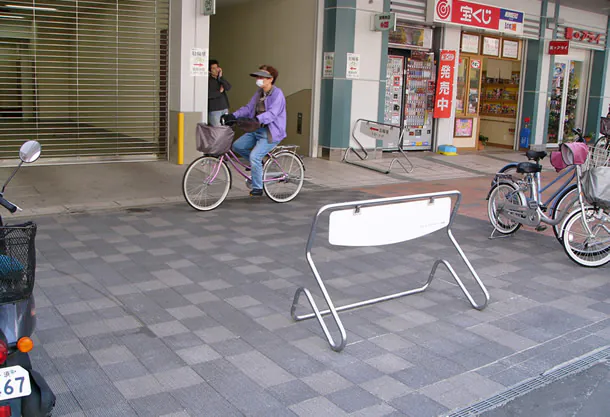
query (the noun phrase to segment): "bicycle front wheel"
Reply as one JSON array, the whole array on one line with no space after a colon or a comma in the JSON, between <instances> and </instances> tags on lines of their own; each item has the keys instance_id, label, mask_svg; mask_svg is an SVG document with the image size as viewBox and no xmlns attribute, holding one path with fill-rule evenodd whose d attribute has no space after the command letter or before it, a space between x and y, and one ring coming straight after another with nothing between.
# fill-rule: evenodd
<instances>
[{"instance_id":1,"label":"bicycle front wheel","mask_svg":"<svg viewBox=\"0 0 610 417\"><path fill-rule=\"evenodd\" d=\"M521 224L511 219L503 213L502 208L506 203L515 204L523 206L525 203L517 189L517 186L511 183L500 183L492 189L488 202L488 216L491 224L499 233L507 235L514 233L521 227Z\"/></svg>"},{"instance_id":2,"label":"bicycle front wheel","mask_svg":"<svg viewBox=\"0 0 610 417\"><path fill-rule=\"evenodd\" d=\"M568 213L580 206L578 196L578 188L576 184L572 184L562 191L560 196L557 199L552 209L552 219L556 220L563 217L563 221L558 224L553 226L553 230L556 238L561 242L563 242L562 238L565 227L567 216Z\"/></svg>"},{"instance_id":3,"label":"bicycle front wheel","mask_svg":"<svg viewBox=\"0 0 610 417\"><path fill-rule=\"evenodd\" d=\"M188 204L196 210L203 211L209 211L214 209L220 205L228 195L231 179L230 172L226 164L215 157L204 156L197 159L190 164L185 173L183 179L183 194Z\"/></svg>"},{"instance_id":4,"label":"bicycle front wheel","mask_svg":"<svg viewBox=\"0 0 610 417\"><path fill-rule=\"evenodd\" d=\"M304 180L304 167L300 159L292 152L284 151L286 152L279 152L268 159L264 166L263 173L263 185L266 195L273 201L277 203L284 203L293 200L301 190Z\"/></svg>"},{"instance_id":5,"label":"bicycle front wheel","mask_svg":"<svg viewBox=\"0 0 610 417\"><path fill-rule=\"evenodd\" d=\"M569 258L576 263L582 266L589 267L600 267L610 262L610 218L608 213L599 213L594 209L590 208L585 210L583 216L583 210L578 210L570 214L566 221L563 236L564 249ZM591 232L586 229L584 221Z\"/></svg>"}]
</instances>

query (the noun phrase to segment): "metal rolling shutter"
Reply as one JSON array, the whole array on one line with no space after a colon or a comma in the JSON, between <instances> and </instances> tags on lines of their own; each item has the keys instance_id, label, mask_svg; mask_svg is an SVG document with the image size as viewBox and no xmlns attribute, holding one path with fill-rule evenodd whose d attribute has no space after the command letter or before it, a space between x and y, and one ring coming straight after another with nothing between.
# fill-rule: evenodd
<instances>
[{"instance_id":1,"label":"metal rolling shutter","mask_svg":"<svg viewBox=\"0 0 610 417\"><path fill-rule=\"evenodd\" d=\"M426 10L427 0L399 0L397 1L391 1L391 11L396 13L398 19L406 21L415 22L421 23L426 22Z\"/></svg>"},{"instance_id":2,"label":"metal rolling shutter","mask_svg":"<svg viewBox=\"0 0 610 417\"><path fill-rule=\"evenodd\" d=\"M107 158L152 156L164 157L167 146L167 75L169 0L94 0L90 1L68 0L42 1L10 0L11 7L0 5L0 159L14 159L18 148L23 141L34 138L43 145L43 156L77 159L91 157Z\"/></svg>"}]
</instances>

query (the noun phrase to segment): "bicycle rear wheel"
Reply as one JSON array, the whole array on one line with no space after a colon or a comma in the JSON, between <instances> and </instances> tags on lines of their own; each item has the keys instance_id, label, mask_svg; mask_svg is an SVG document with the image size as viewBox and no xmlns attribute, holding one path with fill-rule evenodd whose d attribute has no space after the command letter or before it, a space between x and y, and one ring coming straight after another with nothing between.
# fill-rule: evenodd
<instances>
[{"instance_id":1,"label":"bicycle rear wheel","mask_svg":"<svg viewBox=\"0 0 610 417\"><path fill-rule=\"evenodd\" d=\"M230 188L231 180L230 172L226 164L215 157L204 156L197 159L191 163L184 174L182 186L184 197L188 204L193 208L200 211L207 211L212 210L219 206L224 200L228 194Z\"/></svg>"},{"instance_id":2,"label":"bicycle rear wheel","mask_svg":"<svg viewBox=\"0 0 610 417\"><path fill-rule=\"evenodd\" d=\"M500 183L492 189L488 202L488 216L491 224L499 233L507 235L514 233L521 227L521 224L509 218L504 214L502 212L501 207L507 203L521 205L525 204L515 184L509 183Z\"/></svg>"},{"instance_id":3,"label":"bicycle rear wheel","mask_svg":"<svg viewBox=\"0 0 610 417\"><path fill-rule=\"evenodd\" d=\"M564 249L569 258L576 263L582 266L589 267L600 267L610 262L610 219L609 213L604 213L600 216L595 209L586 209L583 216L583 210L578 210L569 215L566 221L563 236ZM592 233L590 235L582 221L585 220Z\"/></svg>"},{"instance_id":4,"label":"bicycle rear wheel","mask_svg":"<svg viewBox=\"0 0 610 417\"><path fill-rule=\"evenodd\" d=\"M294 153L287 151L282 151L277 153L267 160L264 166L263 173L263 187L266 194L271 200L277 203L283 203L288 202L295 198L302 188L304 180L304 167L302 162Z\"/></svg>"}]
</instances>

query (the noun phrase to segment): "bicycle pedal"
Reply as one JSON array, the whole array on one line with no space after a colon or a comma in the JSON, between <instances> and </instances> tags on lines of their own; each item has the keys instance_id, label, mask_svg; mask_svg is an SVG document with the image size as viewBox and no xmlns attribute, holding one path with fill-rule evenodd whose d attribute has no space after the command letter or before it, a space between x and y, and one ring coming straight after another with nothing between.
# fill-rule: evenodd
<instances>
[{"instance_id":1,"label":"bicycle pedal","mask_svg":"<svg viewBox=\"0 0 610 417\"><path fill-rule=\"evenodd\" d=\"M548 227L545 225L540 225L535 228L535 230L538 232L542 232L546 231Z\"/></svg>"}]
</instances>

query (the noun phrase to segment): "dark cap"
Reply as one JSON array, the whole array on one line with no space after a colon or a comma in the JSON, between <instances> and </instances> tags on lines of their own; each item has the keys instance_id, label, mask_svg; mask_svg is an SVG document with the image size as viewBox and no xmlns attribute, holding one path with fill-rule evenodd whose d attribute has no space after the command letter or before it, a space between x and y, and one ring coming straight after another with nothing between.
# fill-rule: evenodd
<instances>
[{"instance_id":1,"label":"dark cap","mask_svg":"<svg viewBox=\"0 0 610 417\"><path fill-rule=\"evenodd\" d=\"M250 76L254 77L273 78L274 78L272 74L270 72L260 69L262 70L259 70L250 74Z\"/></svg>"}]
</instances>

